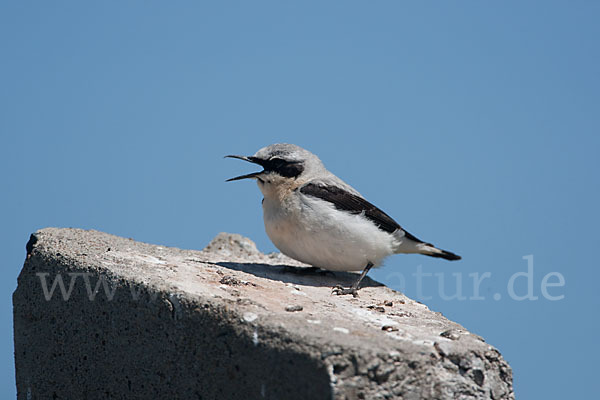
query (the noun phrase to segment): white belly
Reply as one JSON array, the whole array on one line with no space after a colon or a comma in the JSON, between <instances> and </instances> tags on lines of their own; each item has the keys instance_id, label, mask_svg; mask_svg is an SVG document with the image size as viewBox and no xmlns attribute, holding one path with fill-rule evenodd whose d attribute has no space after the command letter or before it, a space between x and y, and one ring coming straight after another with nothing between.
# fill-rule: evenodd
<instances>
[{"instance_id":1,"label":"white belly","mask_svg":"<svg viewBox=\"0 0 600 400\"><path fill-rule=\"evenodd\" d=\"M308 264L325 269L337 271L360 271L370 262L377 266L388 256L393 253L394 237L389 234L380 230L361 215L355 215L344 213L334 209L333 205L307 196L295 198L296 203L282 206L271 203L266 197L263 205L264 221L267 234L276 247L287 256Z\"/></svg>"}]
</instances>

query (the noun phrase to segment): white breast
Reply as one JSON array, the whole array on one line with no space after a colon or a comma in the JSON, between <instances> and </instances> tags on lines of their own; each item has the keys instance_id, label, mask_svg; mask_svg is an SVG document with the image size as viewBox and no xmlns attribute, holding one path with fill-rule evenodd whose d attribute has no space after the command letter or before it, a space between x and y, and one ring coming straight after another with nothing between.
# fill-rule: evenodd
<instances>
[{"instance_id":1,"label":"white breast","mask_svg":"<svg viewBox=\"0 0 600 400\"><path fill-rule=\"evenodd\" d=\"M283 253L302 262L329 270L348 271L360 271L370 262L377 266L388 256L392 254L395 243L394 236L377 228L373 223L360 214L352 214L338 210L332 204L313 197L296 192L281 200L265 196L263 204L264 221L267 234L276 247Z\"/></svg>"}]
</instances>

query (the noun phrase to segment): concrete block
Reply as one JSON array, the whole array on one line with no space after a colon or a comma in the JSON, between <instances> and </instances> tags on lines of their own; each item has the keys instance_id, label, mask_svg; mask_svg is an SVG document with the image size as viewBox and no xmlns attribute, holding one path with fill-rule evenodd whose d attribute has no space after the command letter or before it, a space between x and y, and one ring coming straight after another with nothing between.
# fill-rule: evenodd
<instances>
[{"instance_id":1,"label":"concrete block","mask_svg":"<svg viewBox=\"0 0 600 400\"><path fill-rule=\"evenodd\" d=\"M19 399L439 399L514 399L511 370L498 351L477 336L420 303L367 278L358 298L331 296L331 287L337 284L349 285L356 277L349 273L322 274L280 254L261 254L249 239L233 234L220 234L201 252L147 244L95 231L49 228L34 233L27 245L27 257L13 297L14 311L16 382Z\"/></svg>"}]
</instances>

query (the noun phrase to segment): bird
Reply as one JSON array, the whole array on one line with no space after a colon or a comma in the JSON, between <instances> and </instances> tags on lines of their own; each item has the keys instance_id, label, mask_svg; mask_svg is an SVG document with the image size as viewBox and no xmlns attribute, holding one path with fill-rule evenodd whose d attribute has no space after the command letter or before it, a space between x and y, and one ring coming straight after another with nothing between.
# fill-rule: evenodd
<instances>
[{"instance_id":1,"label":"bird","mask_svg":"<svg viewBox=\"0 0 600 400\"><path fill-rule=\"evenodd\" d=\"M358 296L360 283L371 269L380 265L390 255L404 253L415 253L450 260L461 260L460 256L448 251L440 249L430 243L422 241L403 228L387 214L364 198L359 192L325 168L323 162L313 153L297 145L285 143L278 143L261 148L253 156L228 155L224 157L243 160L261 166L264 170L227 179L227 182L254 178L264 197L262 203L265 230L272 243L284 254L298 261L329 271L362 271L358 279L347 289L339 285L333 288L332 294Z\"/></svg>"}]
</instances>

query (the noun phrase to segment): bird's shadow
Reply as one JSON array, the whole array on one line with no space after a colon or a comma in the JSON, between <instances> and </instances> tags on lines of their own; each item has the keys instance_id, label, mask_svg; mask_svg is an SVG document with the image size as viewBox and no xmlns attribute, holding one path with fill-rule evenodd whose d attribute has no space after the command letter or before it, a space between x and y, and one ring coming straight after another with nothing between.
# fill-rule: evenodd
<instances>
[{"instance_id":1,"label":"bird's shadow","mask_svg":"<svg viewBox=\"0 0 600 400\"><path fill-rule=\"evenodd\" d=\"M248 273L260 278L303 286L326 287L334 287L338 285L349 287L358 279L359 274L346 272L324 270L314 267L302 267L278 264L276 265L256 263L215 262L215 264L228 269ZM360 285L361 288L382 286L384 285L366 276L362 281Z\"/></svg>"}]
</instances>

